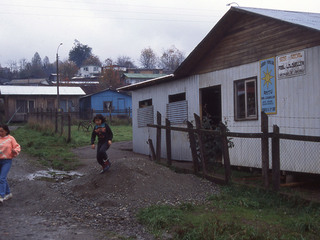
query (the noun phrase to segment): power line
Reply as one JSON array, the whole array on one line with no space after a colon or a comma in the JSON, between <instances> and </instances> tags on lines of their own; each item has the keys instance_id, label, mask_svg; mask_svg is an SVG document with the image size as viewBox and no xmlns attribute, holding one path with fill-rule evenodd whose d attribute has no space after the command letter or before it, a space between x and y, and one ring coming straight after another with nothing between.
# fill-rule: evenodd
<instances>
[{"instance_id":1,"label":"power line","mask_svg":"<svg viewBox=\"0 0 320 240\"><path fill-rule=\"evenodd\" d=\"M173 22L171 21L178 22L204 22L211 23L215 20L209 21L211 20L195 20L193 19L189 20L183 19L185 20L180 19L176 19L158 18L159 19L151 18L146 18L126 17L121 17L101 16L91 16L77 15L73 15L53 14L42 14L36 13L38 14L30 13L29 13L9 12L0 12L0 14L19 15L19 16L23 15L32 16L54 17L58 17L77 18L95 18L99 19L100 18L111 19L128 20L147 21L166 21Z\"/></svg>"},{"instance_id":2,"label":"power line","mask_svg":"<svg viewBox=\"0 0 320 240\"><path fill-rule=\"evenodd\" d=\"M94 9L76 8L56 7L49 7L26 5L20 5L20 7L30 8L34 9L36 8L47 9L54 10L52 9L61 10L68 10L75 11L79 10L82 11L86 11L90 12L91 11L102 12L121 13L132 13L137 14L156 15L171 15L171 13L151 12L123 10L109 10L111 9L106 10L98 9ZM191 17L193 16L205 18L208 17L212 17L212 15L207 15L191 14L179 13L175 13L175 17L176 15L181 16L186 16ZM14 6L16 5L8 4L1 4L4 6ZM19 14L25 15L27 13L21 12Z\"/></svg>"},{"instance_id":3,"label":"power line","mask_svg":"<svg viewBox=\"0 0 320 240\"><path fill-rule=\"evenodd\" d=\"M156 6L146 5L136 4L132 4L133 0L129 1L129 4L128 2L120 3L112 3L104 1L97 2L97 1L94 2L90 0L88 1L83 1L65 0L61 1L57 0L47 0L47 2L57 3L57 5L59 5L67 3L72 3L76 5L77 6L85 4L85 5L98 6L100 9L102 4L103 5L110 7L110 5L113 6L126 7L147 8L159 10L160 9L171 10L175 10L180 12L183 11L191 11L204 12L208 12L212 13L215 12L219 12L219 11L206 8L186 8L182 6L176 7L170 7L158 5ZM74 9L74 5L71 7L67 9ZM39 7L38 3L39 3L37 0L37 4L35 7ZM23 0L22 3L24 4L27 2ZM14 5L17 6L24 6L22 5ZM31 3L32 0L27 1ZM2 4L5 5L11 5L9 4ZM141 1L137 1L135 2L139 2Z\"/></svg>"}]
</instances>

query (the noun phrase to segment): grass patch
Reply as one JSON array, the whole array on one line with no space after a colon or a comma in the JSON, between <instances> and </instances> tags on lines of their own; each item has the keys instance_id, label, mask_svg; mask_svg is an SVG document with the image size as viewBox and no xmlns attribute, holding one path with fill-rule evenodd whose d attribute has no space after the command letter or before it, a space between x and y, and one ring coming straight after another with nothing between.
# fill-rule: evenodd
<instances>
[{"instance_id":1,"label":"grass patch","mask_svg":"<svg viewBox=\"0 0 320 240\"><path fill-rule=\"evenodd\" d=\"M36 157L42 165L56 169L63 170L74 170L79 164L75 155L72 151L72 148L90 145L91 131L86 132L82 130L78 130L78 126L72 126L71 131L71 143L66 143L67 136L56 134L50 129L41 129L36 125L26 125L13 131L12 134L21 146L23 151L34 157ZM113 142L128 141L132 141L132 127L130 126L116 125L118 126L110 126L114 134Z\"/></svg>"},{"instance_id":2,"label":"grass patch","mask_svg":"<svg viewBox=\"0 0 320 240\"><path fill-rule=\"evenodd\" d=\"M268 240L274 239L285 240L319 239L320 231L320 205L303 201L297 198L289 199L283 197L273 192L240 186L222 186L221 193L210 197L208 203L204 205L199 205L183 204L177 207L164 205L158 206L154 206L140 210L137 216L140 222L148 227L153 234L161 239L163 233L170 234L172 239L195 240L217 239L222 240L226 239L243 240Z\"/></svg>"}]
</instances>

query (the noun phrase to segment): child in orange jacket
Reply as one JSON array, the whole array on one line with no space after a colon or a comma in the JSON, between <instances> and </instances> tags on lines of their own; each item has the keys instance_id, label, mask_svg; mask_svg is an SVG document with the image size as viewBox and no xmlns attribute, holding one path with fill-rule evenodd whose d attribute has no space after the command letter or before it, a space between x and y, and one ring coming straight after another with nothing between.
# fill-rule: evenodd
<instances>
[{"instance_id":1,"label":"child in orange jacket","mask_svg":"<svg viewBox=\"0 0 320 240\"><path fill-rule=\"evenodd\" d=\"M0 126L0 205L5 200L11 199L12 195L7 180L7 176L12 164L12 158L16 157L20 152L21 148L13 136L10 135L10 131L7 125L3 124L1 125Z\"/></svg>"}]
</instances>

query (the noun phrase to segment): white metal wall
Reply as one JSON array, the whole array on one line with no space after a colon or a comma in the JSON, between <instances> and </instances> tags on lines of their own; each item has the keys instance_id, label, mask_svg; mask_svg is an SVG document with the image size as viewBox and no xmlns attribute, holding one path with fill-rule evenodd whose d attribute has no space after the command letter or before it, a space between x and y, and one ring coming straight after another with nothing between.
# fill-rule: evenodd
<instances>
[{"instance_id":1,"label":"white metal wall","mask_svg":"<svg viewBox=\"0 0 320 240\"><path fill-rule=\"evenodd\" d=\"M139 101L145 100L151 98L154 108L154 123L156 123L156 118L157 112L160 112L162 116L162 125L165 125L166 111L166 106L168 103L168 96L171 95L185 92L188 103L188 119L189 121L193 119L193 114L195 113L199 114L199 93L198 76L194 76L187 79L162 84L155 87L137 90L132 93L133 105L133 151L140 153L150 155L150 149L146 142L150 138L152 139L155 148L156 140L156 129L153 128L143 127L138 128L137 121L137 110L139 107ZM172 159L192 161L187 133L172 131ZM166 156L166 151L165 132L162 130L161 156L165 158ZM186 127L186 124L179 124L180 127Z\"/></svg>"},{"instance_id":2,"label":"white metal wall","mask_svg":"<svg viewBox=\"0 0 320 240\"><path fill-rule=\"evenodd\" d=\"M279 125L281 133L320 136L320 109L319 105L320 101L320 47L305 49L306 57L306 74L304 75L277 80L277 114L269 115L269 131L271 132L274 124ZM259 62L254 63L232 68L205 74L199 76L200 88L213 86L221 84L222 112L222 120L227 122L227 125L230 131L251 133L261 131L260 100L260 81ZM310 143L288 140L280 140L281 156L281 170L312 173L320 173L320 152L319 143ZM251 77L257 77L258 97L258 105L259 119L247 121L234 121L234 102L233 84L235 80L245 79ZM252 167L261 167L260 139L245 139L233 138L235 148L230 149L230 159L232 165ZM270 167L271 165L271 154L270 152Z\"/></svg>"},{"instance_id":3,"label":"white metal wall","mask_svg":"<svg viewBox=\"0 0 320 240\"><path fill-rule=\"evenodd\" d=\"M133 93L133 145L134 151L144 154L149 154L149 148L146 142L148 138L151 138L155 145L156 130L151 128L138 128L136 124L138 104L141 100L152 98L154 107L155 121L157 110L162 114L162 124L165 124L166 105L168 102L168 95L186 92L186 99L188 102L188 120L194 122L193 113L199 114L199 89L219 85L221 85L222 121L226 122L230 131L252 133L261 131L260 100L260 77L259 62L253 63L200 75L192 76L188 78L176 81L138 90ZM277 114L273 115L269 115L269 131L272 131L272 125L277 124L280 128L280 132L284 133L295 134L320 136L320 109L319 105L320 101L320 47L313 47L315 48L305 49L306 57L306 75L277 80ZM320 173L320 160L319 162L320 151L319 144L307 143L293 141L281 140L281 170L303 172ZM234 101L233 84L235 80L246 79L246 78L257 77L258 112L259 116L258 120L242 121L234 121ZM236 147L230 150L231 165L254 167L261 167L260 139L233 139ZM173 159L188 160L192 160L187 133L172 132L172 155ZM161 156L166 158L165 138L165 134L163 130L162 139L162 151ZM271 154L270 156L270 167L271 165Z\"/></svg>"}]
</instances>

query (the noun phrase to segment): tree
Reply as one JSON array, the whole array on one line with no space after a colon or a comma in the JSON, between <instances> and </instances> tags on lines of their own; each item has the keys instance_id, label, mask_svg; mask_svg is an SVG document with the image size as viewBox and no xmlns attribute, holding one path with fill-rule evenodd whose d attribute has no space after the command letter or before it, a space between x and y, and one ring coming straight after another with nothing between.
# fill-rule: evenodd
<instances>
[{"instance_id":1,"label":"tree","mask_svg":"<svg viewBox=\"0 0 320 240\"><path fill-rule=\"evenodd\" d=\"M31 77L35 77L38 78L43 77L45 76L45 72L43 70L42 64L42 60L38 52L36 52L33 57L31 61L31 66L30 73Z\"/></svg>"},{"instance_id":2,"label":"tree","mask_svg":"<svg viewBox=\"0 0 320 240\"><path fill-rule=\"evenodd\" d=\"M72 61L66 60L66 61L59 63L59 73L61 77L61 80L66 81L67 81L73 78L78 71L78 68L76 64Z\"/></svg>"},{"instance_id":3,"label":"tree","mask_svg":"<svg viewBox=\"0 0 320 240\"><path fill-rule=\"evenodd\" d=\"M140 62L143 68L149 69L153 69L156 68L157 62L157 57L153 50L149 47L150 48L146 48L141 51L140 60Z\"/></svg>"},{"instance_id":4,"label":"tree","mask_svg":"<svg viewBox=\"0 0 320 240\"><path fill-rule=\"evenodd\" d=\"M21 60L20 58L19 65L19 78L29 78L31 75L31 63L26 60L28 59L23 58Z\"/></svg>"},{"instance_id":5,"label":"tree","mask_svg":"<svg viewBox=\"0 0 320 240\"><path fill-rule=\"evenodd\" d=\"M49 67L50 63L48 56L45 56L43 60L43 68L45 68Z\"/></svg>"},{"instance_id":6,"label":"tree","mask_svg":"<svg viewBox=\"0 0 320 240\"><path fill-rule=\"evenodd\" d=\"M164 51L160 59L160 67L168 71L173 71L183 62L185 58L184 53L180 52L174 45L170 48Z\"/></svg>"},{"instance_id":7,"label":"tree","mask_svg":"<svg viewBox=\"0 0 320 240\"><path fill-rule=\"evenodd\" d=\"M92 56L92 47L91 49L88 45L84 45L82 44L77 40L75 40L73 48L69 51L69 60L74 62L77 66L79 68L82 66L83 62L91 56Z\"/></svg>"},{"instance_id":8,"label":"tree","mask_svg":"<svg viewBox=\"0 0 320 240\"><path fill-rule=\"evenodd\" d=\"M135 67L134 62L130 57L126 56L119 56L117 59L116 63L119 67L132 68L136 68L136 65Z\"/></svg>"},{"instance_id":9,"label":"tree","mask_svg":"<svg viewBox=\"0 0 320 240\"><path fill-rule=\"evenodd\" d=\"M113 63L113 59L109 58L105 60L105 65L102 69L100 77L100 84L101 88L105 89L108 88L115 89L119 87L123 86L123 85L120 78L121 72Z\"/></svg>"},{"instance_id":10,"label":"tree","mask_svg":"<svg viewBox=\"0 0 320 240\"><path fill-rule=\"evenodd\" d=\"M100 66L100 68L102 64L98 56L92 55L86 59L83 63L83 65L89 65Z\"/></svg>"},{"instance_id":11,"label":"tree","mask_svg":"<svg viewBox=\"0 0 320 240\"><path fill-rule=\"evenodd\" d=\"M38 52L36 52L33 57L31 61L32 66L36 67L41 68L42 64L42 61L40 56Z\"/></svg>"},{"instance_id":12,"label":"tree","mask_svg":"<svg viewBox=\"0 0 320 240\"><path fill-rule=\"evenodd\" d=\"M52 63L50 63L49 59L46 55L43 60L43 71L44 71L46 76L48 76L52 73L56 72L56 64Z\"/></svg>"}]
</instances>

